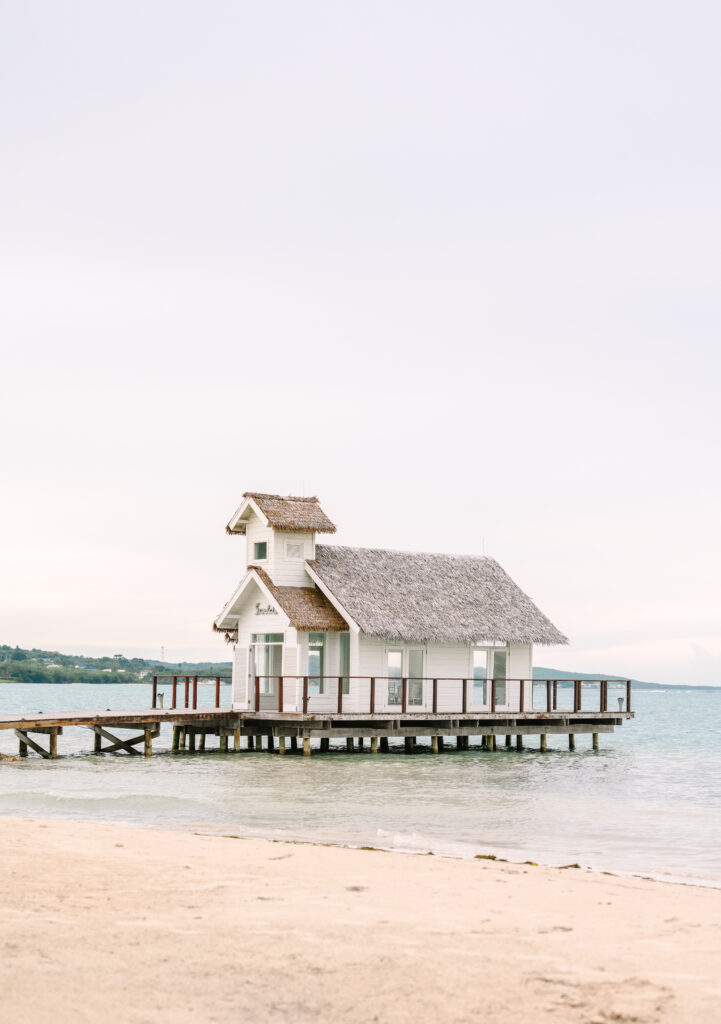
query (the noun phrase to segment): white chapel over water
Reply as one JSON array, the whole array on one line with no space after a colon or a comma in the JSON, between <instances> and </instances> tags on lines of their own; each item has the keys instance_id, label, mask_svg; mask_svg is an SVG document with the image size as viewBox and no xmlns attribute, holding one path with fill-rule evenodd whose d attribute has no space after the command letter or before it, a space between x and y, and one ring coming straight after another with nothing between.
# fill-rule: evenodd
<instances>
[{"instance_id":1,"label":"white chapel over water","mask_svg":"<svg viewBox=\"0 0 721 1024\"><path fill-rule=\"evenodd\" d=\"M402 705L405 712L458 711L458 685L462 679L464 711L501 711L531 704L533 644L567 644L567 640L492 558L355 548L317 543L316 535L337 532L316 498L247 493L226 527L227 533L245 535L247 572L213 624L234 645L232 707L238 711L266 708L290 712L392 712Z\"/></svg>"}]
</instances>

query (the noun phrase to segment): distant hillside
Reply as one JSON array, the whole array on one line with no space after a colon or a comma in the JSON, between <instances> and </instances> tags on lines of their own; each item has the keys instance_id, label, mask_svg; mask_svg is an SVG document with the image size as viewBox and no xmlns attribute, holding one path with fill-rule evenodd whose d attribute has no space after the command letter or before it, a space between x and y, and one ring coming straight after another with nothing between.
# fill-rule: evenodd
<instances>
[{"instance_id":1,"label":"distant hillside","mask_svg":"<svg viewBox=\"0 0 721 1024\"><path fill-rule=\"evenodd\" d=\"M127 658L121 654L99 658L82 655L64 655L57 652L0 645L0 681L35 683L134 683L146 681L154 674L203 675L229 675L231 668L231 662L165 663L155 659Z\"/></svg>"},{"instance_id":2,"label":"distant hillside","mask_svg":"<svg viewBox=\"0 0 721 1024\"><path fill-rule=\"evenodd\" d=\"M552 668L534 667L533 671L534 679L555 679L565 685L572 686L574 680L589 681L597 681L603 679L625 683L628 677L622 677L608 674L604 675L564 671ZM704 686L695 686L687 684L664 684L641 681L632 679L632 685L634 689L656 689L660 688L674 690L701 689L705 690L709 688Z\"/></svg>"}]
</instances>

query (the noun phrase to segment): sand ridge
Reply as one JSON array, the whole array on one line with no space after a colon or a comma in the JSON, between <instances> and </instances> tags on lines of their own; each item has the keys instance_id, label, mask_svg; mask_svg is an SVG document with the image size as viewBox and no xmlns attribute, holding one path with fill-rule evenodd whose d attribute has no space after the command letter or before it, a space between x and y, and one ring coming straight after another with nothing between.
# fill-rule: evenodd
<instances>
[{"instance_id":1,"label":"sand ridge","mask_svg":"<svg viewBox=\"0 0 721 1024\"><path fill-rule=\"evenodd\" d=\"M599 1024L614 1022L721 1023L721 890L484 860L465 860L69 822L0 819L0 971L3 1020L88 1022L253 1021L445 1022L486 1021L499 1016L518 1021Z\"/></svg>"}]
</instances>

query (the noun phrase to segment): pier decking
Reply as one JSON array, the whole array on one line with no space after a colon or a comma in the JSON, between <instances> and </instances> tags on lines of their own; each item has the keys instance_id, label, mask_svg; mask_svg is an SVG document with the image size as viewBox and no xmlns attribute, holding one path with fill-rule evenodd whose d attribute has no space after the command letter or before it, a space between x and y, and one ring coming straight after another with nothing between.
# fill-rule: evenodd
<instances>
[{"instance_id":1,"label":"pier decking","mask_svg":"<svg viewBox=\"0 0 721 1024\"><path fill-rule=\"evenodd\" d=\"M49 760L58 756L58 738L67 727L85 727L94 734L94 753L124 753L150 756L163 723L173 726L172 751L205 752L207 736L217 738L220 751L241 751L244 738L247 750L302 750L307 757L313 751L312 741L318 741L317 751L328 752L332 741L344 741L347 752L364 748L367 739L371 754L399 749L412 754L419 739L428 738L430 751L436 755L446 750L446 742L455 737L455 749L468 749L471 737L480 737L483 750L496 751L498 736L505 737L504 748L523 749L525 737L538 737L541 752L547 749L547 736L566 735L572 751L578 734L591 734L593 749L598 749L600 733L609 733L632 717L630 680L620 690L618 680L574 681L572 688L555 680L534 680L530 692L522 680L488 680L480 687L477 680L440 680L319 677L256 677L254 709L248 711L220 706L220 677L215 677L215 708L197 708L199 677L174 677L153 678L151 709L135 710L73 711L0 716L0 730L14 730L19 742L19 755L25 758L30 750ZM166 678L172 707L161 707L160 688ZM121 738L116 731L135 733ZM511 683L518 683L514 700ZM616 698L617 710L608 709ZM609 700L609 686L616 689Z\"/></svg>"}]
</instances>

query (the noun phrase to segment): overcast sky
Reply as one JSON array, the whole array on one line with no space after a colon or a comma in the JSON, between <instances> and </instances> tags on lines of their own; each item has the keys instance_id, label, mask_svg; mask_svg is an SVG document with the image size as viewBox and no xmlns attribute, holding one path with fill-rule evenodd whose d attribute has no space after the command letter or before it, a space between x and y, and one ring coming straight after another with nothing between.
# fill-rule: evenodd
<instances>
[{"instance_id":1,"label":"overcast sky","mask_svg":"<svg viewBox=\"0 0 721 1024\"><path fill-rule=\"evenodd\" d=\"M222 532L244 490L316 494L338 526L337 543L493 555L573 642L569 649L538 650L537 664L668 682L721 684L720 288L721 176L719 39L721 8L712 2L384 0L380 2L43 2L2 0L0 35L1 500L0 507L0 642L78 652L226 658L229 650L209 627L242 574L243 542Z\"/></svg>"}]
</instances>

